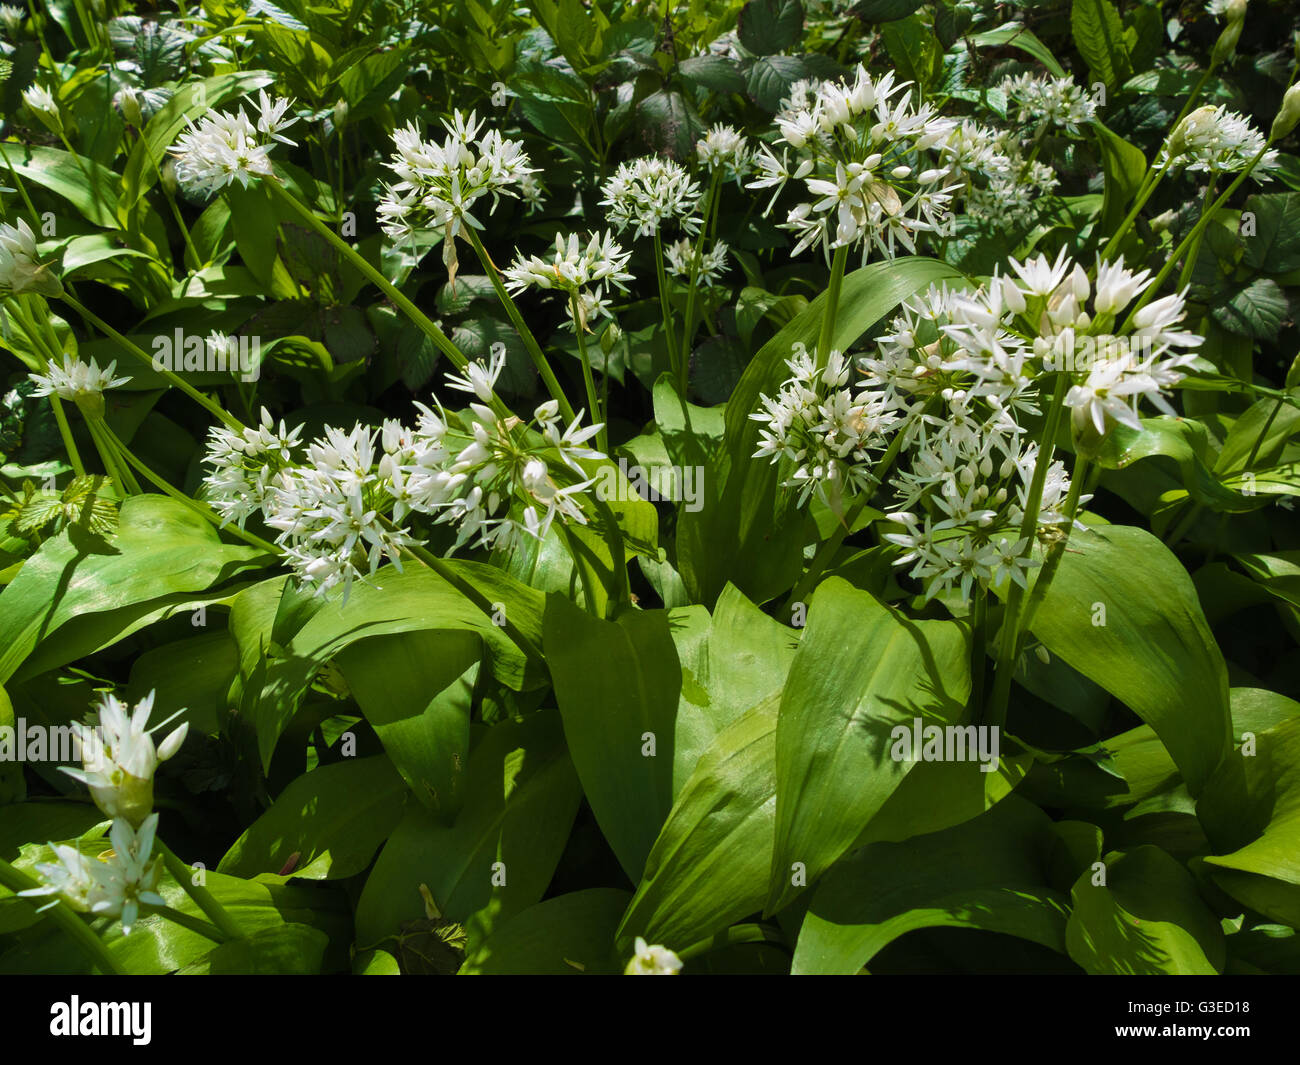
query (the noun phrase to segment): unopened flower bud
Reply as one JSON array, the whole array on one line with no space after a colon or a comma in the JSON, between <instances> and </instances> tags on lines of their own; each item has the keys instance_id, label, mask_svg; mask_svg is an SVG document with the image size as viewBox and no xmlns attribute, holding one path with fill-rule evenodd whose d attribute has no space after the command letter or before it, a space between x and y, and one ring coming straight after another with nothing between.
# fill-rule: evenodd
<instances>
[{"instance_id":1,"label":"unopened flower bud","mask_svg":"<svg viewBox=\"0 0 1300 1065\"><path fill-rule=\"evenodd\" d=\"M1273 122L1270 133L1270 139L1276 141L1288 135L1300 121L1300 82L1291 86L1285 94L1280 108Z\"/></svg>"}]
</instances>

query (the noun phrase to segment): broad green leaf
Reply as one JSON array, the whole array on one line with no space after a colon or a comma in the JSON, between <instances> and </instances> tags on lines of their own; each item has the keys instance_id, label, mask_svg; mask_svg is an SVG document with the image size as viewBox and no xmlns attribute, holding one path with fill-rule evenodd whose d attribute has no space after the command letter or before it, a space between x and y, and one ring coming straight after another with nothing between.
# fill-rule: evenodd
<instances>
[{"instance_id":1,"label":"broad green leaf","mask_svg":"<svg viewBox=\"0 0 1300 1065\"><path fill-rule=\"evenodd\" d=\"M621 972L622 964L614 949L614 931L628 899L627 891L610 888L592 888L559 896L537 904L507 920L483 943L467 956L459 975L556 975L615 974Z\"/></svg>"},{"instance_id":2,"label":"broad green leaf","mask_svg":"<svg viewBox=\"0 0 1300 1065\"><path fill-rule=\"evenodd\" d=\"M547 597L543 647L551 671L569 750L596 820L631 880L639 879L647 856L672 804L674 722L683 679L665 611L628 611L615 621L603 621L590 616L554 592Z\"/></svg>"},{"instance_id":3,"label":"broad green leaf","mask_svg":"<svg viewBox=\"0 0 1300 1065\"><path fill-rule=\"evenodd\" d=\"M977 48L989 48L1014 47L1028 54L1043 64L1051 74L1058 78L1067 76L1065 70L1044 43L1032 32L1018 23L1009 23L993 30L971 35L969 39Z\"/></svg>"},{"instance_id":4,"label":"broad green leaf","mask_svg":"<svg viewBox=\"0 0 1300 1065\"><path fill-rule=\"evenodd\" d=\"M1223 935L1217 919L1198 894L1194 879L1179 863L1155 846L1142 846L1106 863L1104 883L1096 883L1100 875L1091 869L1082 874L1072 889L1073 907L1066 934L1070 957L1089 973L1113 975L1208 974L1221 973L1225 959Z\"/></svg>"},{"instance_id":5,"label":"broad green leaf","mask_svg":"<svg viewBox=\"0 0 1300 1065\"><path fill-rule=\"evenodd\" d=\"M847 851L915 763L895 758L895 731L901 727L911 736L915 720L940 727L961 724L970 690L968 639L964 627L955 621L910 621L838 577L822 582L811 602L807 625L784 688L776 740L777 811L776 838L766 912L775 913Z\"/></svg>"},{"instance_id":6,"label":"broad green leaf","mask_svg":"<svg viewBox=\"0 0 1300 1065\"><path fill-rule=\"evenodd\" d=\"M1097 136L1105 178L1101 224L1103 231L1110 232L1117 228L1127 214L1147 171L1146 157L1142 151L1109 129L1099 119L1091 123Z\"/></svg>"},{"instance_id":7,"label":"broad green leaf","mask_svg":"<svg viewBox=\"0 0 1300 1065\"><path fill-rule=\"evenodd\" d=\"M1067 900L1044 879L1045 860L1056 842L1050 819L1030 803L1011 796L976 818L952 828L897 843L874 843L837 862L814 891L799 934L792 966L793 974L851 974L857 972L890 942L915 929L931 927L974 928L1016 936L1064 952Z\"/></svg>"},{"instance_id":8,"label":"broad green leaf","mask_svg":"<svg viewBox=\"0 0 1300 1065\"><path fill-rule=\"evenodd\" d=\"M304 924L287 923L262 929L245 938L229 941L218 946L201 960L181 970L181 975L314 975L320 973L325 952L329 944L329 937L320 930Z\"/></svg>"},{"instance_id":9,"label":"broad green leaf","mask_svg":"<svg viewBox=\"0 0 1300 1065\"><path fill-rule=\"evenodd\" d=\"M395 767L420 801L432 811L445 817L454 816L463 797L470 741L470 720L474 689L483 652L483 639L475 632L423 631L373 637L350 645L335 660L361 710L378 735Z\"/></svg>"},{"instance_id":10,"label":"broad green leaf","mask_svg":"<svg viewBox=\"0 0 1300 1065\"><path fill-rule=\"evenodd\" d=\"M319 767L295 779L229 849L218 866L218 872L250 878L262 873L280 874L307 879L343 879L364 869L398 822L407 800L408 790L387 757L379 756L343 761Z\"/></svg>"},{"instance_id":11,"label":"broad green leaf","mask_svg":"<svg viewBox=\"0 0 1300 1065\"><path fill-rule=\"evenodd\" d=\"M0 596L0 682L40 672L23 663L58 632L59 636L38 664L45 669L60 665L118 639L155 610L193 601L199 593L267 560L258 549L225 545L210 524L183 505L164 496L141 495L128 498L121 506L118 529L108 541L89 537L73 528L45 541Z\"/></svg>"},{"instance_id":12,"label":"broad green leaf","mask_svg":"<svg viewBox=\"0 0 1300 1065\"><path fill-rule=\"evenodd\" d=\"M669 611L670 626L682 671L681 696L676 717L674 747L674 798L694 772L701 756L720 732L753 707L780 694L798 643L798 631L786 628L758 609L730 584L719 598L711 619L701 606Z\"/></svg>"},{"instance_id":13,"label":"broad green leaf","mask_svg":"<svg viewBox=\"0 0 1300 1065\"><path fill-rule=\"evenodd\" d=\"M523 720L489 727L471 753L464 803L453 826L444 825L422 808L412 806L390 837L365 884L356 911L356 942L369 948L399 934L404 923L426 919L423 884L443 918L464 924L474 914L486 928L537 902L545 892L569 835L582 793L564 745L559 714L542 710Z\"/></svg>"},{"instance_id":14,"label":"broad green leaf","mask_svg":"<svg viewBox=\"0 0 1300 1065\"><path fill-rule=\"evenodd\" d=\"M645 873L619 927L619 942L625 946L639 935L674 948L684 948L704 939L762 907L771 859L776 798L775 749L777 698L773 694L719 733L682 789L647 861Z\"/></svg>"},{"instance_id":15,"label":"broad green leaf","mask_svg":"<svg viewBox=\"0 0 1300 1065\"><path fill-rule=\"evenodd\" d=\"M1153 728L1171 754L1193 795L1197 794L1228 753L1231 735L1227 675L1223 657L1204 617L1193 586L1182 564L1161 542L1145 530L1126 526L1103 526L1076 532L1032 623L1032 631L1050 651L1121 700Z\"/></svg>"},{"instance_id":16,"label":"broad green leaf","mask_svg":"<svg viewBox=\"0 0 1300 1065\"><path fill-rule=\"evenodd\" d=\"M1222 766L1201 796L1196 809L1216 852L1204 860L1216 869L1216 878L1229 893L1272 917L1292 924L1300 914L1300 717L1287 716L1282 722L1256 734ZM1272 707L1272 714L1295 709L1288 699L1281 707ZM1229 870L1235 875L1219 876L1217 870ZM1281 882L1273 887L1264 881Z\"/></svg>"},{"instance_id":17,"label":"broad green leaf","mask_svg":"<svg viewBox=\"0 0 1300 1065\"><path fill-rule=\"evenodd\" d=\"M1244 242L1243 262L1261 273L1278 274L1300 269L1300 192L1257 194L1248 199L1244 210L1254 216L1255 230L1253 235Z\"/></svg>"},{"instance_id":18,"label":"broad green leaf","mask_svg":"<svg viewBox=\"0 0 1300 1065\"><path fill-rule=\"evenodd\" d=\"M18 177L46 189L64 199L93 224L109 228L119 229L119 210L115 173L92 160L73 155L61 149L29 145L20 152L11 148L7 151L8 159Z\"/></svg>"},{"instance_id":19,"label":"broad green leaf","mask_svg":"<svg viewBox=\"0 0 1300 1065\"><path fill-rule=\"evenodd\" d=\"M717 92L743 92L745 88L745 81L734 61L723 56L711 55L701 55L684 58L678 65L678 72L688 81Z\"/></svg>"},{"instance_id":20,"label":"broad green leaf","mask_svg":"<svg viewBox=\"0 0 1300 1065\"><path fill-rule=\"evenodd\" d=\"M793 50L799 42L802 32L804 12L801 0L751 0L741 9L737 22L737 34L740 44L751 53L758 56L766 56Z\"/></svg>"},{"instance_id":21,"label":"broad green leaf","mask_svg":"<svg viewBox=\"0 0 1300 1065\"><path fill-rule=\"evenodd\" d=\"M1133 74L1126 47L1124 25L1114 5L1108 0L1073 0L1071 11L1071 29L1076 46L1095 77L1105 83L1108 90L1113 90Z\"/></svg>"}]
</instances>

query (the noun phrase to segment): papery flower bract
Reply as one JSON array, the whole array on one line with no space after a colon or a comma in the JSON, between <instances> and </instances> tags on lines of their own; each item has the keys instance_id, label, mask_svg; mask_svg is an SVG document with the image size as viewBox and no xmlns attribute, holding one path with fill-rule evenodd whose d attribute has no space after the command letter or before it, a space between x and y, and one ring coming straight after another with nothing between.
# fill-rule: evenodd
<instances>
[{"instance_id":1,"label":"papery flower bract","mask_svg":"<svg viewBox=\"0 0 1300 1065\"><path fill-rule=\"evenodd\" d=\"M16 225L0 222L0 293L9 292L19 295L32 292L56 297L62 290L61 284L46 266L37 262L38 252L34 233L24 219L18 219Z\"/></svg>"}]
</instances>

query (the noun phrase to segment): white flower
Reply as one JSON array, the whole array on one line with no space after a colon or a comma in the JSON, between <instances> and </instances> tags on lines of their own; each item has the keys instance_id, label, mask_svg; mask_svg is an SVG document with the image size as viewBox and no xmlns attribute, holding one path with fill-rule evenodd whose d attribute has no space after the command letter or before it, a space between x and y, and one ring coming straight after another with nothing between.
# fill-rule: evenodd
<instances>
[{"instance_id":1,"label":"white flower","mask_svg":"<svg viewBox=\"0 0 1300 1065\"><path fill-rule=\"evenodd\" d=\"M634 945L634 955L625 968L625 975L678 975L683 965L679 957L669 949L661 945L648 945L645 939L637 936Z\"/></svg>"},{"instance_id":2,"label":"white flower","mask_svg":"<svg viewBox=\"0 0 1300 1065\"><path fill-rule=\"evenodd\" d=\"M51 275L46 267L37 262L37 249L34 233L24 220L18 219L17 224L0 223L0 292L9 291L19 294L38 292L48 295L56 295L61 289L58 280Z\"/></svg>"},{"instance_id":3,"label":"white flower","mask_svg":"<svg viewBox=\"0 0 1300 1065\"><path fill-rule=\"evenodd\" d=\"M520 196L524 181L534 172L521 142L505 139L495 129L482 133L484 121L456 110L450 118L441 120L446 134L441 143L423 140L414 124L393 132L394 152L388 165L399 180L387 188L377 210L383 230L392 241L409 241L417 230L433 230L444 234L444 261L454 274L456 260L454 240L464 226L483 228L474 214L480 201L489 196L494 210L501 196Z\"/></svg>"},{"instance_id":4,"label":"white flower","mask_svg":"<svg viewBox=\"0 0 1300 1065\"><path fill-rule=\"evenodd\" d=\"M725 242L718 240L700 259L696 281L702 287L714 286L727 269L729 248ZM684 238L666 247L664 253L668 273L686 280L691 278L696 252L696 241Z\"/></svg>"},{"instance_id":5,"label":"white flower","mask_svg":"<svg viewBox=\"0 0 1300 1065\"><path fill-rule=\"evenodd\" d=\"M250 515L264 509L272 497L271 493L283 471L290 466L300 445L301 425L289 431L282 420L276 428L270 413L262 407L260 425L236 430L221 425L210 428L204 462L213 469L204 479L205 495L224 523L236 522L242 528Z\"/></svg>"},{"instance_id":6,"label":"white flower","mask_svg":"<svg viewBox=\"0 0 1300 1065\"><path fill-rule=\"evenodd\" d=\"M177 178L181 184L202 193L210 194L236 182L246 187L259 178L270 176L273 172L269 152L274 143L295 144L281 133L298 119L284 116L292 101L269 98L263 89L259 94L256 122L241 107L234 113L208 113L195 124L191 123L172 148Z\"/></svg>"},{"instance_id":7,"label":"white flower","mask_svg":"<svg viewBox=\"0 0 1300 1065\"><path fill-rule=\"evenodd\" d=\"M682 166L670 160L654 157L642 157L619 165L614 175L600 188L605 197L599 202L608 208L608 218L620 232L631 227L637 237L650 235L668 221L675 221L687 234L697 232L702 220L694 214L701 196L698 183L692 180Z\"/></svg>"},{"instance_id":8,"label":"white flower","mask_svg":"<svg viewBox=\"0 0 1300 1065\"><path fill-rule=\"evenodd\" d=\"M57 101L51 92L42 85L34 83L22 92L22 99L26 107L47 124L52 121L58 122L60 114Z\"/></svg>"},{"instance_id":9,"label":"white flower","mask_svg":"<svg viewBox=\"0 0 1300 1065\"><path fill-rule=\"evenodd\" d=\"M65 353L62 365L51 363L44 374L29 374L29 378L39 387L31 395L36 396L56 395L63 399L71 401L100 396L105 389L117 387L129 382L131 377L114 377L115 361L110 362L102 371L93 358L87 362Z\"/></svg>"},{"instance_id":10,"label":"white flower","mask_svg":"<svg viewBox=\"0 0 1300 1065\"><path fill-rule=\"evenodd\" d=\"M178 751L188 732L188 723L183 723L156 747L147 726L154 700L152 690L135 708L134 713L112 694L105 695L98 707L99 728L90 728L79 723L72 725L81 745L83 769L63 769L67 774L87 786L96 805L108 816L125 819L135 825L140 825L152 810L153 779L158 763L167 760Z\"/></svg>"},{"instance_id":11,"label":"white flower","mask_svg":"<svg viewBox=\"0 0 1300 1065\"><path fill-rule=\"evenodd\" d=\"M489 359L486 365L477 360L469 362L464 372L464 378L448 374L446 381L449 387L473 394L483 403L491 402L497 382L505 365L507 350L505 344L497 342L491 345L489 352Z\"/></svg>"},{"instance_id":12,"label":"white flower","mask_svg":"<svg viewBox=\"0 0 1300 1065\"><path fill-rule=\"evenodd\" d=\"M722 170L727 176L738 181L751 168L751 154L745 137L732 127L724 124L714 124L696 144L696 152L699 162L710 171Z\"/></svg>"},{"instance_id":13,"label":"white flower","mask_svg":"<svg viewBox=\"0 0 1300 1065\"><path fill-rule=\"evenodd\" d=\"M1095 118L1096 105L1084 90L1068 78L1043 78L1028 73L1017 76L1005 78L1000 87L1017 110L1019 121L1038 125L1043 124L1061 127L1071 134L1078 134L1080 126Z\"/></svg>"},{"instance_id":14,"label":"white flower","mask_svg":"<svg viewBox=\"0 0 1300 1065\"><path fill-rule=\"evenodd\" d=\"M755 159L758 175L747 187L775 189L773 198L788 181L804 181L808 197L790 210L782 226L797 233L794 255L819 244L826 253L841 246L862 247L864 256L873 247L889 257L898 245L914 252L916 234L939 231L946 223L953 193L962 186L953 182L941 149L951 136L956 123L939 115L929 103L915 104L905 84L896 84L894 71L874 80L861 65L850 83L816 82L794 92L775 118L784 145L779 156L769 147L761 147ZM796 161L792 167L788 155L792 148Z\"/></svg>"},{"instance_id":15,"label":"white flower","mask_svg":"<svg viewBox=\"0 0 1300 1065\"><path fill-rule=\"evenodd\" d=\"M7 4L0 4L0 24L11 37L16 36L20 30L23 23L27 16L27 11L20 6Z\"/></svg>"},{"instance_id":16,"label":"white flower","mask_svg":"<svg viewBox=\"0 0 1300 1065\"><path fill-rule=\"evenodd\" d=\"M110 831L111 852L97 859L90 858L76 847L64 844L49 844L58 861L54 863L36 863L36 869L44 882L40 887L18 892L24 896L56 895L75 910L120 919L124 935L129 934L138 917L140 905L165 906L165 899L156 891L161 872L161 858L151 857L159 817L152 813L135 829L125 818L115 818Z\"/></svg>"},{"instance_id":17,"label":"white flower","mask_svg":"<svg viewBox=\"0 0 1300 1065\"><path fill-rule=\"evenodd\" d=\"M1265 138L1245 117L1222 106L1203 106L1189 113L1171 133L1157 157L1156 166L1219 174L1240 172L1266 146ZM1267 179L1267 172L1279 166L1278 153L1271 149L1264 153L1252 171L1252 175Z\"/></svg>"},{"instance_id":18,"label":"white flower","mask_svg":"<svg viewBox=\"0 0 1300 1065\"><path fill-rule=\"evenodd\" d=\"M591 234L584 247L577 233L568 235L567 242L563 234L557 233L553 255L549 257L517 257L513 264L502 272L506 280L506 288L514 294L533 286L544 289L560 289L568 293L576 293L586 288L608 282L626 291L625 283L634 276L625 269L632 253L624 251L609 232Z\"/></svg>"}]
</instances>

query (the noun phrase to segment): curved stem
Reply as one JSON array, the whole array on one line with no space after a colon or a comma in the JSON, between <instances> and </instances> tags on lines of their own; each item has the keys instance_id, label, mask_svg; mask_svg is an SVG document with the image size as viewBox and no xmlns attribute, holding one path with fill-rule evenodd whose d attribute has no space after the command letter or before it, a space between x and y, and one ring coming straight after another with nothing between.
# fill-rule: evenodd
<instances>
[{"instance_id":1,"label":"curved stem","mask_svg":"<svg viewBox=\"0 0 1300 1065\"><path fill-rule=\"evenodd\" d=\"M147 913L155 914L218 943L225 943L230 939L214 924L167 906L147 907Z\"/></svg>"},{"instance_id":2,"label":"curved stem","mask_svg":"<svg viewBox=\"0 0 1300 1065\"><path fill-rule=\"evenodd\" d=\"M675 333L672 326L667 277L665 270L661 232L656 228L654 234L654 252L662 322L673 376L678 381L685 380L689 381L689 365L684 371L680 365Z\"/></svg>"},{"instance_id":3,"label":"curved stem","mask_svg":"<svg viewBox=\"0 0 1300 1065\"><path fill-rule=\"evenodd\" d=\"M607 453L607 428L603 411L598 403L585 334L585 325L582 321L576 293L570 293L570 310L579 348L583 377L584 387L587 399L589 415L593 424L600 423L601 427L597 434L598 449Z\"/></svg>"},{"instance_id":4,"label":"curved stem","mask_svg":"<svg viewBox=\"0 0 1300 1065\"><path fill-rule=\"evenodd\" d=\"M1039 447L1019 534L1024 541L1026 555L1031 554L1036 538L1043 489L1054 451L1068 384L1068 375L1058 374ZM1016 665L1021 621L1021 611L1025 590L1019 583L1012 581L1003 618L993 691L989 704L987 724L1004 726L1013 673Z\"/></svg>"},{"instance_id":5,"label":"curved stem","mask_svg":"<svg viewBox=\"0 0 1300 1065\"><path fill-rule=\"evenodd\" d=\"M833 344L835 320L837 316L839 299L846 267L849 248L846 244L836 249L832 263L830 277L826 294L827 298L820 329L816 354L818 368L825 367Z\"/></svg>"},{"instance_id":6,"label":"curved stem","mask_svg":"<svg viewBox=\"0 0 1300 1065\"><path fill-rule=\"evenodd\" d=\"M470 227L465 227L465 233L490 281L499 300L520 337L550 395L558 404L566 422L573 422L575 412L550 366L542 349L535 336L525 322L515 302L501 282L498 269L489 257L476 232ZM595 406L591 410L591 417L595 419Z\"/></svg>"},{"instance_id":7,"label":"curved stem","mask_svg":"<svg viewBox=\"0 0 1300 1065\"><path fill-rule=\"evenodd\" d=\"M232 429L239 430L245 428L240 421L172 371L155 368L153 358L137 345L91 312L65 291L58 297L85 319L111 339L121 348L139 361L158 372L163 378L189 396Z\"/></svg>"},{"instance_id":8,"label":"curved stem","mask_svg":"<svg viewBox=\"0 0 1300 1065\"><path fill-rule=\"evenodd\" d=\"M193 869L182 861L160 840L155 839L155 846L161 853L166 867L178 884L191 898L203 913L209 918L219 931L229 939L238 939L243 937L243 933L225 909L205 886L193 883Z\"/></svg>"},{"instance_id":9,"label":"curved stem","mask_svg":"<svg viewBox=\"0 0 1300 1065\"><path fill-rule=\"evenodd\" d=\"M121 975L124 971L109 952L96 932L74 911L60 899L56 904L45 911L55 923L70 936L90 959L103 973ZM14 893L40 887L40 882L0 858L0 884Z\"/></svg>"}]
</instances>

